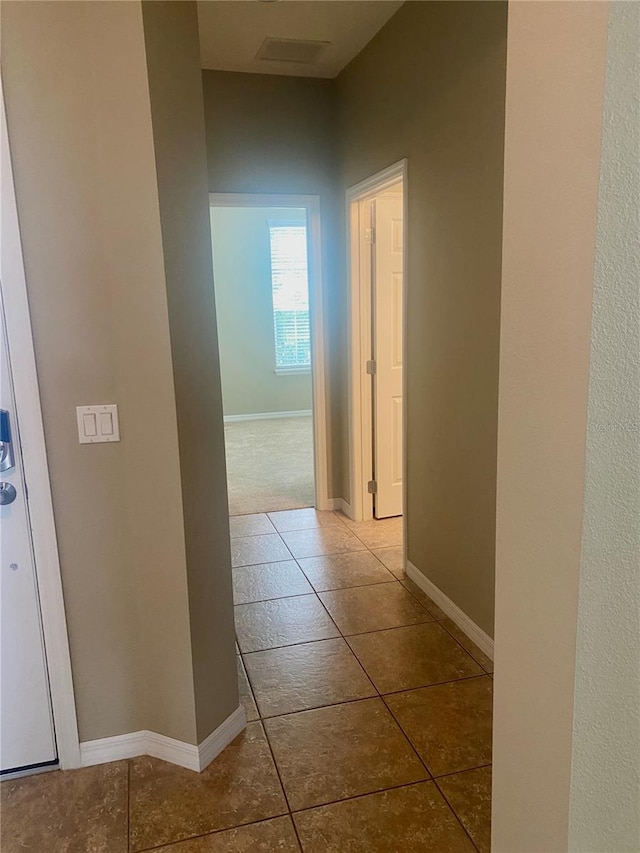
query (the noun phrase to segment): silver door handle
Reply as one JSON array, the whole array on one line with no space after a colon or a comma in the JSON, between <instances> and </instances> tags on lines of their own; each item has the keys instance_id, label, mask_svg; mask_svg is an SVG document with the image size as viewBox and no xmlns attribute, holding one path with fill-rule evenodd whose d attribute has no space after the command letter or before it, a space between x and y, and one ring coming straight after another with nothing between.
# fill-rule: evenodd
<instances>
[{"instance_id":1,"label":"silver door handle","mask_svg":"<svg viewBox=\"0 0 640 853\"><path fill-rule=\"evenodd\" d=\"M0 482L0 506L8 505L15 501L17 494L15 487L11 483L5 482Z\"/></svg>"},{"instance_id":2,"label":"silver door handle","mask_svg":"<svg viewBox=\"0 0 640 853\"><path fill-rule=\"evenodd\" d=\"M7 471L14 467L15 463L13 449L9 411L0 409L0 472Z\"/></svg>"}]
</instances>

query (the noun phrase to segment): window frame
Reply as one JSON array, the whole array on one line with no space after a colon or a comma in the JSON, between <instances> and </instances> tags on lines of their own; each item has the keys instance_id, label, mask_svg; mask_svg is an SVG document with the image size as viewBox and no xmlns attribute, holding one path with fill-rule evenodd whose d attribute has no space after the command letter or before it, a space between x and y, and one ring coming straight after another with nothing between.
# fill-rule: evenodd
<instances>
[{"instance_id":1,"label":"window frame","mask_svg":"<svg viewBox=\"0 0 640 853\"><path fill-rule=\"evenodd\" d=\"M306 209L304 219L267 219L270 260L270 282L272 306L274 344L274 373L279 376L308 375L312 373L312 323L311 308L309 228L308 215ZM305 363L300 363L285 365L278 365L278 341L276 327L276 309L274 303L273 276L272 230L278 228L294 228L304 228L305 236L305 250L307 297L307 320L309 331L309 361Z\"/></svg>"}]
</instances>

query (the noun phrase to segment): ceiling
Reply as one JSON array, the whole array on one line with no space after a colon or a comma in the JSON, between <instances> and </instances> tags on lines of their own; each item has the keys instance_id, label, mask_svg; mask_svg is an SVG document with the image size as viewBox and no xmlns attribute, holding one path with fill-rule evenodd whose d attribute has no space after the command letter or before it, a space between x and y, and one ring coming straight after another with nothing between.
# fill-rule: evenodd
<instances>
[{"instance_id":1,"label":"ceiling","mask_svg":"<svg viewBox=\"0 0 640 853\"><path fill-rule=\"evenodd\" d=\"M199 0L198 11L202 68L209 69L256 73L327 78L334 78L359 53L402 4L401 0L260 0ZM255 58L267 37L327 42L314 62L279 61Z\"/></svg>"}]
</instances>

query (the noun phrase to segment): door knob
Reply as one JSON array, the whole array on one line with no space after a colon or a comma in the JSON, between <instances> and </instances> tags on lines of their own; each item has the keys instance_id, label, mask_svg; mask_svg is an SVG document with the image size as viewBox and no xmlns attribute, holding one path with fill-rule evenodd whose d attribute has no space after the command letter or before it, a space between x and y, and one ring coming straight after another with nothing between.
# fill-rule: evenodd
<instances>
[{"instance_id":1,"label":"door knob","mask_svg":"<svg viewBox=\"0 0 640 853\"><path fill-rule=\"evenodd\" d=\"M14 467L15 463L14 459L10 425L9 414L7 410L0 409L0 472L3 472Z\"/></svg>"},{"instance_id":2,"label":"door knob","mask_svg":"<svg viewBox=\"0 0 640 853\"><path fill-rule=\"evenodd\" d=\"M16 499L17 493L15 487L11 483L5 482L0 482L0 506L11 504Z\"/></svg>"}]
</instances>

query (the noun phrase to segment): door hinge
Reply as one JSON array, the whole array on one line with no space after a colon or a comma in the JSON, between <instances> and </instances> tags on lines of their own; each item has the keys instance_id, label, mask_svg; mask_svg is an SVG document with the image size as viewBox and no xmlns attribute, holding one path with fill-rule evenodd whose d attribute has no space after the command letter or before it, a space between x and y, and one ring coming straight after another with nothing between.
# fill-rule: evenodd
<instances>
[{"instance_id":1,"label":"door hinge","mask_svg":"<svg viewBox=\"0 0 640 853\"><path fill-rule=\"evenodd\" d=\"M368 360L366 363L366 372L368 375L372 375L372 376L376 374L376 361L374 360Z\"/></svg>"},{"instance_id":2,"label":"door hinge","mask_svg":"<svg viewBox=\"0 0 640 853\"><path fill-rule=\"evenodd\" d=\"M372 245L375 243L375 238L376 236L374 227L365 228L365 237L367 244Z\"/></svg>"},{"instance_id":3,"label":"door hinge","mask_svg":"<svg viewBox=\"0 0 640 853\"><path fill-rule=\"evenodd\" d=\"M367 485L369 495L370 494L376 494L377 492L377 482L374 480L370 480Z\"/></svg>"}]
</instances>

